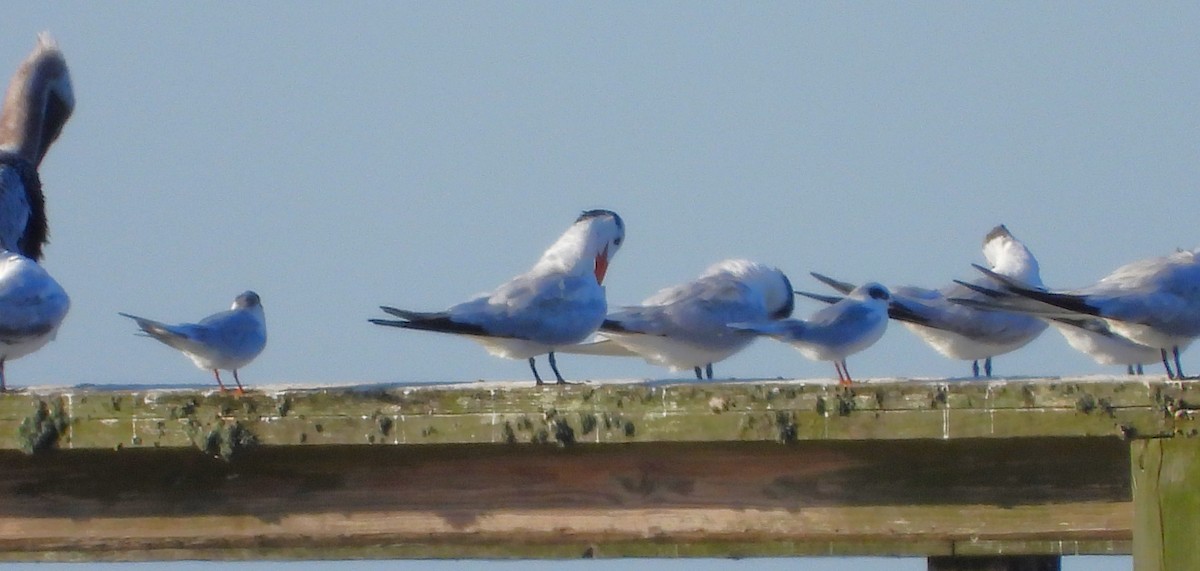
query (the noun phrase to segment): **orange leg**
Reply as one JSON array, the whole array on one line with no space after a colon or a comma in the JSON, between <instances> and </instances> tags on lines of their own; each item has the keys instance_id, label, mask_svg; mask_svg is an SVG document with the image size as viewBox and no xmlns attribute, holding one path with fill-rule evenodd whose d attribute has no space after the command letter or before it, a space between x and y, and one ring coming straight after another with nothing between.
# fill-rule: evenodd
<instances>
[{"instance_id":1,"label":"orange leg","mask_svg":"<svg viewBox=\"0 0 1200 571\"><path fill-rule=\"evenodd\" d=\"M237 389L238 394L244 394L245 391L238 377L237 369L233 370L233 375L238 388Z\"/></svg>"},{"instance_id":2,"label":"orange leg","mask_svg":"<svg viewBox=\"0 0 1200 571\"><path fill-rule=\"evenodd\" d=\"M219 375L219 369L213 369L213 372L221 392L226 392L227 390L223 384Z\"/></svg>"},{"instance_id":3,"label":"orange leg","mask_svg":"<svg viewBox=\"0 0 1200 571\"><path fill-rule=\"evenodd\" d=\"M839 384L843 386L848 386L852 384L852 380L847 367L845 360L844 359L840 361L839 380Z\"/></svg>"}]
</instances>

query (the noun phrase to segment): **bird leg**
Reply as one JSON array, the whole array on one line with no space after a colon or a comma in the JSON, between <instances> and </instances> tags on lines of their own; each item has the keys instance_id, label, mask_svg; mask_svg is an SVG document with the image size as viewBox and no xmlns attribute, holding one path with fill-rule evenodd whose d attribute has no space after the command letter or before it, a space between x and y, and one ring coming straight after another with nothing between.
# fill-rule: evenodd
<instances>
[{"instance_id":1,"label":"bird leg","mask_svg":"<svg viewBox=\"0 0 1200 571\"><path fill-rule=\"evenodd\" d=\"M1132 364L1128 364L1127 367L1127 375L1131 376L1135 375L1135 372L1134 367Z\"/></svg>"},{"instance_id":2,"label":"bird leg","mask_svg":"<svg viewBox=\"0 0 1200 571\"><path fill-rule=\"evenodd\" d=\"M6 392L7 390L5 382L4 369L4 359L0 359L0 393Z\"/></svg>"},{"instance_id":3,"label":"bird leg","mask_svg":"<svg viewBox=\"0 0 1200 571\"><path fill-rule=\"evenodd\" d=\"M1144 375L1143 366L1140 362L1136 366L1136 374L1139 375Z\"/></svg>"},{"instance_id":4,"label":"bird leg","mask_svg":"<svg viewBox=\"0 0 1200 571\"><path fill-rule=\"evenodd\" d=\"M985 364L984 368L986 377L991 378L992 376L992 361L990 356L985 359Z\"/></svg>"},{"instance_id":5,"label":"bird leg","mask_svg":"<svg viewBox=\"0 0 1200 571\"><path fill-rule=\"evenodd\" d=\"M535 361L534 357L530 357L528 360L529 365L532 371L536 381L536 385L540 386L544 384L536 368Z\"/></svg>"},{"instance_id":6,"label":"bird leg","mask_svg":"<svg viewBox=\"0 0 1200 571\"><path fill-rule=\"evenodd\" d=\"M835 361L835 369L837 370L839 377L839 385L848 386L852 384L852 380L849 373L845 360L844 359L839 361Z\"/></svg>"},{"instance_id":7,"label":"bird leg","mask_svg":"<svg viewBox=\"0 0 1200 571\"><path fill-rule=\"evenodd\" d=\"M713 379L713 368L712 363L708 363L705 368L706 373L708 381Z\"/></svg>"},{"instance_id":8,"label":"bird leg","mask_svg":"<svg viewBox=\"0 0 1200 571\"><path fill-rule=\"evenodd\" d=\"M975 360L972 364L972 369L974 379L979 377L979 365L977 360Z\"/></svg>"},{"instance_id":9,"label":"bird leg","mask_svg":"<svg viewBox=\"0 0 1200 571\"><path fill-rule=\"evenodd\" d=\"M698 380L703 380L703 375L701 367L697 366L695 368L694 366L694 371L695 375Z\"/></svg>"},{"instance_id":10,"label":"bird leg","mask_svg":"<svg viewBox=\"0 0 1200 571\"><path fill-rule=\"evenodd\" d=\"M237 389L238 394L240 395L245 393L244 387L241 385L239 377L238 379L238 374L236 369L233 370L233 375L238 388Z\"/></svg>"},{"instance_id":11,"label":"bird leg","mask_svg":"<svg viewBox=\"0 0 1200 571\"><path fill-rule=\"evenodd\" d=\"M556 364L556 359L555 354L552 350L548 355L548 360L552 369L555 374L556 378L556 384L563 385L568 384L561 375L558 370Z\"/></svg>"},{"instance_id":12,"label":"bird leg","mask_svg":"<svg viewBox=\"0 0 1200 571\"><path fill-rule=\"evenodd\" d=\"M1169 362L1168 355L1166 350L1160 348L1160 352L1163 365L1166 370L1166 374L1168 379L1172 380L1176 379L1176 375L1173 372Z\"/></svg>"},{"instance_id":13,"label":"bird leg","mask_svg":"<svg viewBox=\"0 0 1200 571\"><path fill-rule=\"evenodd\" d=\"M1175 365L1176 379L1179 380L1193 380L1200 379L1200 376L1188 377L1183 373L1180 358L1180 352L1178 346L1174 346L1172 350Z\"/></svg>"},{"instance_id":14,"label":"bird leg","mask_svg":"<svg viewBox=\"0 0 1200 571\"><path fill-rule=\"evenodd\" d=\"M226 388L223 384L219 375L219 369L213 369L213 372L220 389L221 393L227 392Z\"/></svg>"}]
</instances>

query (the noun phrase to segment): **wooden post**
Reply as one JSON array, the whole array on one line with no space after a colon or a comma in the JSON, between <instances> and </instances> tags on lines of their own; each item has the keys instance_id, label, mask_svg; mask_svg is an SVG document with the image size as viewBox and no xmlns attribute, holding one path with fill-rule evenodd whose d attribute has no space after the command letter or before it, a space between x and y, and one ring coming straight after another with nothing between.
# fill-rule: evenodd
<instances>
[{"instance_id":1,"label":"wooden post","mask_svg":"<svg viewBox=\"0 0 1200 571\"><path fill-rule=\"evenodd\" d=\"M1059 571L1061 567L1059 556L1026 555L1026 556L989 556L967 557L952 556L932 557L928 559L928 571Z\"/></svg>"},{"instance_id":2,"label":"wooden post","mask_svg":"<svg viewBox=\"0 0 1200 571\"><path fill-rule=\"evenodd\" d=\"M1131 449L1131 463L1135 514L1133 534L1133 546L1135 571L1160 571L1190 569L1200 569L1200 438L1178 437L1133 441Z\"/></svg>"}]
</instances>

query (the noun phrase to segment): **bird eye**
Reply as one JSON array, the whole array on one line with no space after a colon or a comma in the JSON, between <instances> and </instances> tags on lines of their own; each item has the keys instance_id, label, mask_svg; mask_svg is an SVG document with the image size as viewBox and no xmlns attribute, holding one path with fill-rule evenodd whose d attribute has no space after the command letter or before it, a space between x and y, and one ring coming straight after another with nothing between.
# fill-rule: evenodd
<instances>
[{"instance_id":1,"label":"bird eye","mask_svg":"<svg viewBox=\"0 0 1200 571\"><path fill-rule=\"evenodd\" d=\"M886 300L889 298L888 292L887 292L881 288L873 287L868 290L868 294L873 298L877 299Z\"/></svg>"},{"instance_id":2,"label":"bird eye","mask_svg":"<svg viewBox=\"0 0 1200 571\"><path fill-rule=\"evenodd\" d=\"M613 240L614 245L619 246L621 245L623 241L623 237L618 237Z\"/></svg>"}]
</instances>

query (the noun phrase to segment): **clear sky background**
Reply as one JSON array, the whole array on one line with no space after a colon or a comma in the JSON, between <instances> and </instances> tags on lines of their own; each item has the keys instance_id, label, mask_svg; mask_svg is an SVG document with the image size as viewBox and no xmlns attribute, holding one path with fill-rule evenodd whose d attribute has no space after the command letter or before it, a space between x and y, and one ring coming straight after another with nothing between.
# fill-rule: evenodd
<instances>
[{"instance_id":1,"label":"clear sky background","mask_svg":"<svg viewBox=\"0 0 1200 571\"><path fill-rule=\"evenodd\" d=\"M0 75L10 73L32 48L37 31L52 30L70 62L78 109L41 168L53 236L44 264L71 294L73 306L56 343L7 367L10 384L207 383L210 377L173 351L134 334L119 310L171 321L195 320L223 308L245 288L262 294L269 327L268 349L242 373L247 384L401 382L528 378L525 362L495 359L470 341L369 325L380 304L435 311L491 288L528 267L584 208L611 208L627 221L627 241L609 269L609 304L635 303L662 287L692 278L717 259L742 256L781 267L799 288L822 289L806 273L814 270L853 281L937 286L972 276L984 233L1003 222L1040 257L1044 282L1052 286L1084 286L1125 262L1196 246L1200 72L1200 5L1193 3L643 3L61 3L9 5L0 37ZM899 326L873 348L849 359L855 377L965 375L970 363L946 360ZM1109 374L1050 331L1027 348L994 360L998 375ZM786 345L764 341L716 367L718 377L831 377L832 365L807 361ZM639 360L561 356L559 366L569 379L671 376ZM819 306L800 300L796 314L806 316ZM1200 364L1190 353L1184 367L1193 372Z\"/></svg>"},{"instance_id":2,"label":"clear sky background","mask_svg":"<svg viewBox=\"0 0 1200 571\"><path fill-rule=\"evenodd\" d=\"M119 4L66 2L9 7L0 49L6 75L31 51L37 30L52 30L68 59L79 104L42 169L52 233L45 264L71 294L73 306L56 343L8 366L12 385L99 383L209 383L211 377L165 346L137 336L118 310L179 322L224 309L246 288L261 293L269 325L269 347L243 374L248 382L405 382L529 378L525 362L496 359L468 340L369 325L380 304L435 311L491 288L528 267L583 209L605 207L622 214L628 238L608 271L609 304L635 303L662 287L690 279L715 260L740 256L779 266L799 288L822 289L806 272L816 270L849 280L934 286L973 276L983 235L1005 222L1040 257L1045 283L1063 287L1088 284L1124 262L1198 245L1192 214L1200 209L1198 145L1200 5L1089 3L597 3ZM945 359L897 325L875 347L849 359L854 376L961 376L970 363ZM1072 350L1052 329L1031 346L994 360L998 375L1113 373ZM718 377L831 377L833 366L805 360L790 347L765 340L717 367ZM561 370L570 379L672 376L642 360L561 356ZM819 304L804 299L796 314L808 316Z\"/></svg>"}]
</instances>

